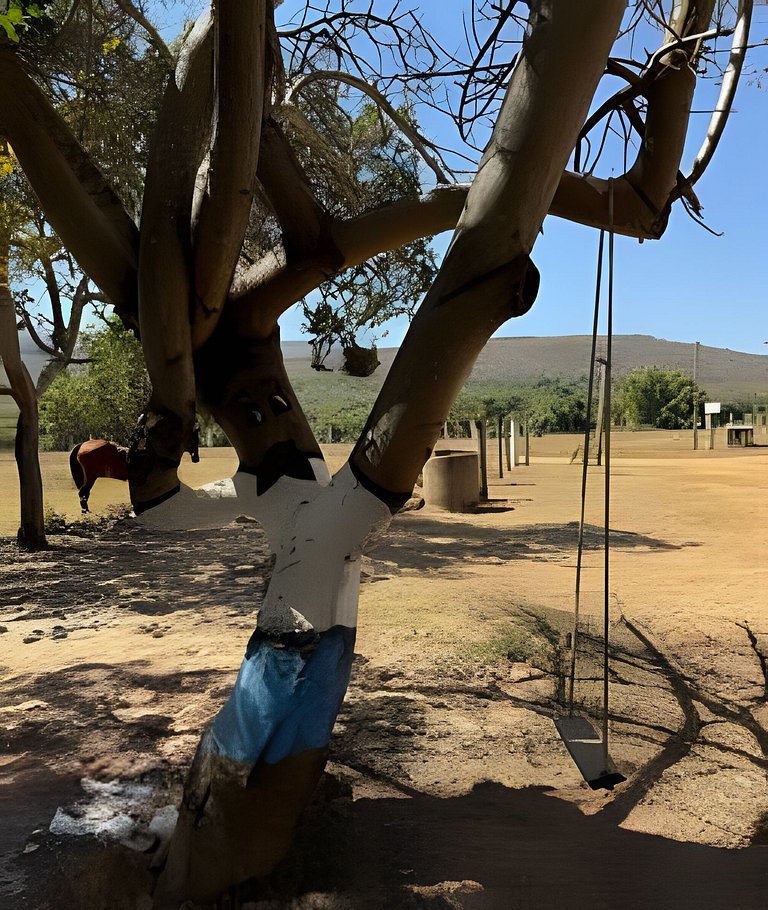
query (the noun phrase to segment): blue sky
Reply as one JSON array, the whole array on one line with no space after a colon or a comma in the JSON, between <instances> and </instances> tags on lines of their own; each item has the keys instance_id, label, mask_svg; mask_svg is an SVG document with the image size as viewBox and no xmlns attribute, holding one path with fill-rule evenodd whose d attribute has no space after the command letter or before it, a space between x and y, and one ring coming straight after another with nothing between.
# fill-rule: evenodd
<instances>
[{"instance_id":1,"label":"blue sky","mask_svg":"<svg viewBox=\"0 0 768 910\"><path fill-rule=\"evenodd\" d=\"M759 87L753 77L742 80L727 128L712 164L696 186L707 224L723 236L717 238L693 222L678 204L663 239L642 244L628 238L616 237L615 333L646 334L677 341L699 341L708 345L761 354L768 353L768 320L765 299L768 288L768 179L763 152L768 146L768 84ZM549 217L532 254L543 278L537 303L527 315L508 322L497 332L497 336L533 336L589 333L591 328L598 231ZM693 114L683 170L689 167L703 138L710 115ZM713 108L718 86L706 81L697 92L694 110ZM458 16L452 21L444 16L434 22L445 42L460 41ZM301 314L294 309L281 320L284 339L300 338ZM403 318L388 324L389 334L378 342L383 346L400 344L408 325ZM753 22L753 41L768 35L768 7L756 7ZM751 51L751 66L761 71L768 67L768 46ZM435 240L436 249L445 250L450 235L446 234ZM432 4L421 3L429 20ZM421 121L428 136L429 117Z\"/></svg>"},{"instance_id":2,"label":"blue sky","mask_svg":"<svg viewBox=\"0 0 768 910\"><path fill-rule=\"evenodd\" d=\"M768 318L764 299L768 288L768 173L763 152L768 146L768 79L761 88L754 78L742 79L729 123L713 162L696 187L708 226L724 235L717 238L692 222L678 204L663 239L642 243L626 238L616 237L615 332L623 334L646 334L677 341L691 341L753 353L768 354ZM549 217L532 255L543 276L539 297L531 312L502 326L500 336L582 334L590 332L598 231ZM447 47L457 47L462 41L460 15L445 15L446 4L430 0L412 0L421 9L425 22ZM160 14L165 38L172 38L185 15L202 6L201 0L187 0ZM683 171L687 170L701 142L709 119L708 114L693 114ZM447 144L452 140L443 121L425 114L421 121L425 135ZM301 314L294 308L281 321L284 340L301 338ZM755 7L752 41L763 41L768 33L768 7ZM381 346L399 345L408 326L404 319L388 324L388 336L379 340ZM704 82L693 106L697 109L712 108L718 86ZM751 68L762 72L768 65L768 46L751 51ZM285 0L278 14L280 18L304 5L296 0ZM441 251L448 245L449 233L435 239L435 248ZM642 43L652 51L658 39L643 34ZM456 12L468 6L467 2L449 4Z\"/></svg>"}]
</instances>

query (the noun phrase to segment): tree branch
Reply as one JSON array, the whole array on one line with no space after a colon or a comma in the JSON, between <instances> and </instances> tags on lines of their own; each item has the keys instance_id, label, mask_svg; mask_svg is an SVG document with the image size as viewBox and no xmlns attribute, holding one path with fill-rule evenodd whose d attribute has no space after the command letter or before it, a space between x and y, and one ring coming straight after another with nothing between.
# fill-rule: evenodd
<instances>
[{"instance_id":1,"label":"tree branch","mask_svg":"<svg viewBox=\"0 0 768 910\"><path fill-rule=\"evenodd\" d=\"M195 302L192 327L192 348L199 348L215 328L230 289L251 212L259 151L262 116L268 83L266 0L217 0L215 30L215 134L211 151L207 193L203 196L194 237L194 286Z\"/></svg>"},{"instance_id":2,"label":"tree branch","mask_svg":"<svg viewBox=\"0 0 768 910\"><path fill-rule=\"evenodd\" d=\"M189 310L193 299L191 275L191 210L197 172L209 142L212 107L213 31L210 14L201 16L183 46L176 69L164 96L149 156L142 212L139 264L139 316L143 349L153 389L151 406L152 419L145 451L147 464L131 478L131 494L135 505L152 500L178 485L175 468L190 440L194 424L195 392Z\"/></svg>"},{"instance_id":3,"label":"tree branch","mask_svg":"<svg viewBox=\"0 0 768 910\"><path fill-rule=\"evenodd\" d=\"M416 314L349 462L360 482L394 508L403 503L430 453L453 401L487 339L507 319L527 311L536 296L539 276L528 258L589 107L619 28L627 0L553 0L531 4L530 31L512 77L490 142L485 151L450 246L434 283Z\"/></svg>"},{"instance_id":4,"label":"tree branch","mask_svg":"<svg viewBox=\"0 0 768 910\"><path fill-rule=\"evenodd\" d=\"M684 180L684 186L693 186L705 171L715 152L726 125L735 95L748 45L753 5L752 0L739 0L737 15L737 22L733 37L728 66L724 75L719 96L707 132L706 137L695 159L690 173Z\"/></svg>"},{"instance_id":5,"label":"tree branch","mask_svg":"<svg viewBox=\"0 0 768 910\"><path fill-rule=\"evenodd\" d=\"M467 185L440 186L419 199L404 199L385 207L345 221L332 221L329 226L330 238L343 260L337 268L330 272L318 266L300 269L284 263L274 256L267 257L248 272L240 286L234 289L232 300L233 315L241 331L248 337L264 338L270 335L279 316L336 272L361 263L378 253L394 249L417 238L432 235L454 227L463 208L468 190Z\"/></svg>"},{"instance_id":6,"label":"tree branch","mask_svg":"<svg viewBox=\"0 0 768 910\"><path fill-rule=\"evenodd\" d=\"M83 269L109 297L119 314L130 320L131 304L135 298L138 237L136 226L96 166L39 88L27 75L14 51L7 47L0 47L0 130L9 141L52 226Z\"/></svg>"},{"instance_id":7,"label":"tree branch","mask_svg":"<svg viewBox=\"0 0 768 910\"><path fill-rule=\"evenodd\" d=\"M651 58L651 67L660 67L658 74L642 91L647 99L647 113L642 144L632 167L614 182L614 228L617 233L640 238L657 239L664 233L678 183L678 174L684 147L696 79L691 63L695 60L712 15L715 0L705 0L696 6L685 3L677 7L680 18L669 24L670 38ZM608 180L566 171L562 177L549 213L580 223L601 228L608 228Z\"/></svg>"},{"instance_id":8,"label":"tree branch","mask_svg":"<svg viewBox=\"0 0 768 910\"><path fill-rule=\"evenodd\" d=\"M341 257L328 236L329 215L318 201L302 167L278 123L270 118L262 127L261 146L257 176L281 227L284 247L288 262L292 267L303 268L320 264L335 271L341 265Z\"/></svg>"},{"instance_id":9,"label":"tree branch","mask_svg":"<svg viewBox=\"0 0 768 910\"><path fill-rule=\"evenodd\" d=\"M155 27L152 24L146 17L141 10L136 7L132 0L117 0L119 7L138 24L144 29L152 45L171 71L174 69L175 61L172 54Z\"/></svg>"},{"instance_id":10,"label":"tree branch","mask_svg":"<svg viewBox=\"0 0 768 910\"><path fill-rule=\"evenodd\" d=\"M325 79L342 82L356 88L367 95L382 109L398 128L409 140L435 175L439 184L448 184L452 182L445 173L435 158L428 150L428 142L389 102L379 90L362 79L341 71L316 71L300 77L293 85L287 97L287 103L295 103L295 99L305 87L316 81Z\"/></svg>"}]
</instances>

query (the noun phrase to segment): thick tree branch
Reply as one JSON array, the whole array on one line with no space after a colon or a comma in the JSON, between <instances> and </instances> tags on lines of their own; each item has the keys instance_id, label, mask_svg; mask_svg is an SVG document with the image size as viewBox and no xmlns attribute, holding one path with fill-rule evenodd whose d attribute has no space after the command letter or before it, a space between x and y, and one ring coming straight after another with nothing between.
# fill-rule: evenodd
<instances>
[{"instance_id":1,"label":"thick tree branch","mask_svg":"<svg viewBox=\"0 0 768 910\"><path fill-rule=\"evenodd\" d=\"M630 170L614 181L614 228L617 233L635 237L654 239L663 235L678 184L679 167L684 148L696 79L691 63L697 56L714 8L714 0L704 0L696 6L683 3L676 8L678 16L670 25L668 42L651 57L650 70L660 69L643 91L648 103L643 143ZM551 214L594 227L608 228L608 180L565 171L550 209Z\"/></svg>"},{"instance_id":2,"label":"thick tree branch","mask_svg":"<svg viewBox=\"0 0 768 910\"><path fill-rule=\"evenodd\" d=\"M101 173L39 88L29 77L11 47L0 46L0 131L10 143L52 226L83 269L108 296L118 312L129 320L132 303L135 297L138 233L135 225Z\"/></svg>"},{"instance_id":3,"label":"thick tree branch","mask_svg":"<svg viewBox=\"0 0 768 910\"><path fill-rule=\"evenodd\" d=\"M338 269L328 271L321 267L295 268L272 256L249 271L240 286L235 288L232 300L234 317L241 331L248 337L262 338L270 335L279 316L337 271L362 263L375 254L396 248L417 238L439 233L454 227L464 205L468 190L466 186L455 185L439 187L421 198L401 200L383 208L345 221L333 221L330 226L330 240L344 259Z\"/></svg>"},{"instance_id":4,"label":"thick tree branch","mask_svg":"<svg viewBox=\"0 0 768 910\"><path fill-rule=\"evenodd\" d=\"M278 123L270 118L262 127L261 146L257 176L281 227L284 247L289 265L298 269L316 265L335 270L341 263L340 255L328 238L329 216L317 199L302 167Z\"/></svg>"},{"instance_id":5,"label":"thick tree branch","mask_svg":"<svg viewBox=\"0 0 768 910\"><path fill-rule=\"evenodd\" d=\"M59 353L55 348L45 343L37 331L29 314L25 309L21 309L21 316L26 330L30 336L34 344L42 351L52 357L58 357Z\"/></svg>"},{"instance_id":6,"label":"thick tree branch","mask_svg":"<svg viewBox=\"0 0 768 910\"><path fill-rule=\"evenodd\" d=\"M192 328L193 348L198 348L212 334L229 292L251 212L259 153L261 126L265 95L269 80L267 46L267 0L216 0L215 38L216 46L214 136L210 157L207 192L203 196L194 236L194 285L195 303Z\"/></svg>"},{"instance_id":7,"label":"thick tree branch","mask_svg":"<svg viewBox=\"0 0 768 910\"><path fill-rule=\"evenodd\" d=\"M196 176L209 141L212 108L213 34L211 16L203 15L183 46L175 74L166 91L149 156L142 213L139 266L139 317L144 353L153 388L150 433L141 455L133 459L134 471L131 481L133 504L150 501L177 486L176 467L185 448L190 444L194 420L195 391L190 323L190 307L193 295L191 275L191 213Z\"/></svg>"},{"instance_id":8,"label":"thick tree branch","mask_svg":"<svg viewBox=\"0 0 768 910\"><path fill-rule=\"evenodd\" d=\"M429 143L407 119L394 108L379 90L364 80L345 72L336 70L332 71L316 71L300 77L293 85L286 101L292 104L306 86L318 80L331 80L345 83L358 89L372 99L380 109L384 111L397 127L409 140L435 175L439 184L448 184L453 182L446 174L436 159L428 149Z\"/></svg>"},{"instance_id":9,"label":"thick tree branch","mask_svg":"<svg viewBox=\"0 0 768 910\"><path fill-rule=\"evenodd\" d=\"M528 256L545 217L607 61L626 6L625 0L555 0L531 4L531 31L512 75L491 141L485 151L454 236L436 280L415 316L349 462L362 483L395 508L407 497L438 436L452 402L489 336L507 319L526 311L534 300L539 280Z\"/></svg>"},{"instance_id":10,"label":"thick tree branch","mask_svg":"<svg viewBox=\"0 0 768 910\"><path fill-rule=\"evenodd\" d=\"M9 256L10 244L7 234L0 234L0 357L8 379L12 396L20 411L16 432L15 453L19 475L20 489L21 524L18 535L19 543L31 549L43 549L46 545L44 526L42 481L38 455L38 440L39 432L37 402L33 381L21 357L14 302L9 283Z\"/></svg>"}]
</instances>

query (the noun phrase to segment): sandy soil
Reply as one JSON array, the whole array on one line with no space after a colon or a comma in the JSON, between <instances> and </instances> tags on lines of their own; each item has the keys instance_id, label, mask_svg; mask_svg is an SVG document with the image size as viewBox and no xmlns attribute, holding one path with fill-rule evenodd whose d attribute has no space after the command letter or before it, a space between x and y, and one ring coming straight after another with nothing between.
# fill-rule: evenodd
<instances>
[{"instance_id":1,"label":"sandy soil","mask_svg":"<svg viewBox=\"0 0 768 910\"><path fill-rule=\"evenodd\" d=\"M564 437L534 441L534 462L492 482L490 503L473 515L448 515L427 508L401 515L367 559L354 678L336 730L328 773L290 855L271 881L240 893L248 908L604 908L764 908L768 884L768 568L768 450L689 452L689 439L672 434L617 436L613 489L611 753L628 780L612 792L588 790L551 723L563 693L564 636L571 625L580 470L568 460L578 441ZM23 556L10 541L0 543L0 726L0 905L4 910L142 907L128 886L109 887L128 867L141 885L164 808L174 803L200 731L225 697L241 659L270 566L263 537L255 523L161 539L121 522L54 535L50 552ZM596 467L591 476L577 701L594 718L599 708L602 474ZM208 454L189 480L202 483L231 471L235 458L221 451ZM124 495L124 486L100 481L94 494L97 506ZM76 497L61 487L58 510L75 516ZM343 460L343 447L328 447L332 468Z\"/></svg>"}]
</instances>

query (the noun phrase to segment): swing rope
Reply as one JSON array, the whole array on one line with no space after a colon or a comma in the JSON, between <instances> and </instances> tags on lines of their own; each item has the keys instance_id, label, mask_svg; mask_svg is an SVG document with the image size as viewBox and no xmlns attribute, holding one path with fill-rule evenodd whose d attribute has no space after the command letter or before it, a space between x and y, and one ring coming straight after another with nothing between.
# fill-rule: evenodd
<instances>
[{"instance_id":1,"label":"swing rope","mask_svg":"<svg viewBox=\"0 0 768 910\"><path fill-rule=\"evenodd\" d=\"M603 701L602 733L604 766L607 770L609 765L608 746L609 688L609 646L610 600L609 593L610 571L610 485L611 463L611 383L613 315L614 237L614 194L613 179L609 178L608 207L609 232L608 255L607 347L604 380L604 406L605 458L604 573L604 604ZM574 696L579 626L587 480L597 341L600 307L605 231L600 231L589 377L584 446L582 464L581 499L577 555L574 617L571 644L568 698L568 714L572 718L574 710Z\"/></svg>"}]
</instances>

